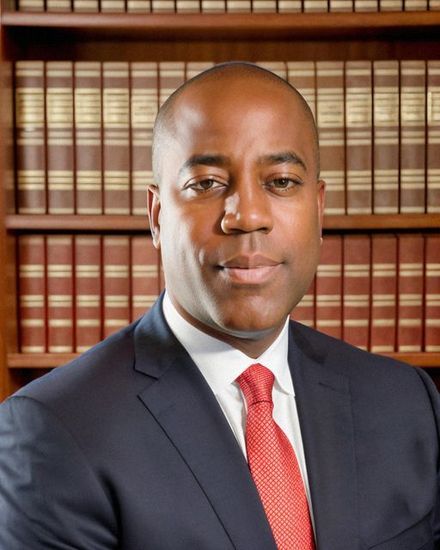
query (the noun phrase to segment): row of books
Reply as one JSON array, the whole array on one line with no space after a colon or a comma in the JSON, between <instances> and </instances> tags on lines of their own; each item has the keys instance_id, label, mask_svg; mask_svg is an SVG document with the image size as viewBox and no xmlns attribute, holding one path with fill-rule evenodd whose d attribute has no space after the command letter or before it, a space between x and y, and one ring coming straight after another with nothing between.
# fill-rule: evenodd
<instances>
[{"instance_id":1,"label":"row of books","mask_svg":"<svg viewBox=\"0 0 440 550\"><path fill-rule=\"evenodd\" d=\"M23 235L18 237L17 255L18 277L18 319L20 351L24 353L63 352L81 352L141 315L150 308L164 285L159 256L149 236L89 235ZM361 348L380 353L395 352L440 352L440 234L327 235L324 239L321 261L313 284L301 302L292 313L292 317L323 332L345 340Z\"/></svg>"},{"instance_id":2,"label":"row of books","mask_svg":"<svg viewBox=\"0 0 440 550\"><path fill-rule=\"evenodd\" d=\"M23 11L73 12L106 13L232 13L240 12L245 13L295 13L300 12L311 13L334 12L409 11L417 11L440 10L440 0L18 0L18 10Z\"/></svg>"},{"instance_id":3,"label":"row of books","mask_svg":"<svg viewBox=\"0 0 440 550\"><path fill-rule=\"evenodd\" d=\"M150 62L18 61L15 66L15 99L16 189L11 191L15 196L16 211L21 214L146 214L146 185L152 182L151 157L152 128L158 108L179 85L214 64L207 62ZM392 60L388 61L280 61L259 63L294 85L306 99L315 116L320 136L322 177L327 181L326 214L379 214L440 212L440 60Z\"/></svg>"},{"instance_id":4,"label":"row of books","mask_svg":"<svg viewBox=\"0 0 440 550\"><path fill-rule=\"evenodd\" d=\"M406 352L440 352L440 234L426 235L414 234L332 235L327 235L324 240L320 264L314 281L308 292L292 313L293 318L332 336L342 339L360 348L379 353Z\"/></svg>"}]
</instances>

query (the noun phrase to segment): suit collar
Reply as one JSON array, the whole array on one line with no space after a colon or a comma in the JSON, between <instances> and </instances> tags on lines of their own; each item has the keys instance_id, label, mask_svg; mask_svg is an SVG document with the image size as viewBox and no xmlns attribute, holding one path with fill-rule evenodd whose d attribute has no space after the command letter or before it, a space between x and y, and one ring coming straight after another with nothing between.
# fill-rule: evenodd
<instances>
[{"instance_id":1,"label":"suit collar","mask_svg":"<svg viewBox=\"0 0 440 550\"><path fill-rule=\"evenodd\" d=\"M315 522L315 526L319 549L355 550L359 547L358 534L357 497L354 431L350 387L348 378L338 372L337 367L329 352L331 345L326 338L296 323L292 323L291 327L289 347L289 362L297 396L297 405L306 460Z\"/></svg>"}]
</instances>

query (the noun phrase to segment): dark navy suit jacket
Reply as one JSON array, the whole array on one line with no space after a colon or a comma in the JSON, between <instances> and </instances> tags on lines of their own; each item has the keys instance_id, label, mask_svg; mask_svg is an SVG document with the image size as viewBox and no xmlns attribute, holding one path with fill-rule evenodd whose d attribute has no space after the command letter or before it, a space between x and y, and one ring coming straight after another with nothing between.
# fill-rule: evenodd
<instances>
[{"instance_id":1,"label":"dark navy suit jacket","mask_svg":"<svg viewBox=\"0 0 440 550\"><path fill-rule=\"evenodd\" d=\"M57 369L18 392L0 407L0 550L185 550L275 550L275 543L243 455L216 400L202 375L167 327L159 303L145 317L95 347L73 363ZM425 372L387 359L375 357L295 323L290 324L289 361L295 389L309 477L318 550L430 550L440 547L438 519L439 403L437 393Z\"/></svg>"}]
</instances>

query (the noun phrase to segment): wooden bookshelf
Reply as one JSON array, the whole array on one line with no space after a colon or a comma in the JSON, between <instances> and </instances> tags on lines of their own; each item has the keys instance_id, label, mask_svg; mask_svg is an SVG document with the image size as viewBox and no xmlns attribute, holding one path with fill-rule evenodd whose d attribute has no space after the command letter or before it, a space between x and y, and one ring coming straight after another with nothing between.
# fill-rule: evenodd
<instances>
[{"instance_id":1,"label":"wooden bookshelf","mask_svg":"<svg viewBox=\"0 0 440 550\"><path fill-rule=\"evenodd\" d=\"M147 216L134 215L130 216L116 215L95 216L79 215L19 215L14 214L5 216L5 225L7 230L11 232L48 231L69 231L78 232L101 231L128 232L132 233L143 232L149 229L149 222ZM389 231L440 230L440 216L433 214L398 214L394 215L342 215L324 216L324 231Z\"/></svg>"},{"instance_id":2,"label":"wooden bookshelf","mask_svg":"<svg viewBox=\"0 0 440 550\"><path fill-rule=\"evenodd\" d=\"M17 215L13 202L14 149L13 144L13 79L12 62L17 60L172 61L223 61L233 59L260 61L281 59L310 60L440 59L440 12L257 14L122 14L28 13L14 11L11 0L4 0L1 7L0 42L1 53L0 78L0 181L2 192L0 198L0 262L3 267L0 280L0 399L46 369L53 368L74 358L77 354L18 354L14 239L19 234L50 233L143 234L149 229L147 216ZM440 214L403 214L399 215L369 215L325 216L324 231L331 233L366 232L413 232L438 233L440 229ZM424 368L440 380L440 353L395 353L393 357Z\"/></svg>"}]
</instances>

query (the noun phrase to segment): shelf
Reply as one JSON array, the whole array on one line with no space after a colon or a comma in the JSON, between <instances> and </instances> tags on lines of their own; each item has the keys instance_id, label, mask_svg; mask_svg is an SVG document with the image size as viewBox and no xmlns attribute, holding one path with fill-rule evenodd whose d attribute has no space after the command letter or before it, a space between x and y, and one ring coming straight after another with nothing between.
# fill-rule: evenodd
<instances>
[{"instance_id":1,"label":"shelf","mask_svg":"<svg viewBox=\"0 0 440 550\"><path fill-rule=\"evenodd\" d=\"M79 354L30 354L10 353L8 356L8 369L28 369L51 368L57 367L70 361L79 356ZM440 367L440 353L394 353L385 355L410 364L414 366L427 368Z\"/></svg>"},{"instance_id":2,"label":"shelf","mask_svg":"<svg viewBox=\"0 0 440 550\"><path fill-rule=\"evenodd\" d=\"M127 232L142 233L149 230L149 221L147 216L101 215L103 216L73 215L8 215L5 220L6 229L10 231L51 231L96 232Z\"/></svg>"},{"instance_id":3,"label":"shelf","mask_svg":"<svg viewBox=\"0 0 440 550\"><path fill-rule=\"evenodd\" d=\"M149 229L149 224L147 216L126 216L106 215L98 216L76 215L7 215L5 221L6 229L11 232L48 231L64 232L68 231L79 232L112 232L143 233ZM324 220L324 230L329 231L367 231L375 230L380 231L431 230L440 229L440 215L430 214L402 214L400 215L356 215L326 216Z\"/></svg>"},{"instance_id":4,"label":"shelf","mask_svg":"<svg viewBox=\"0 0 440 550\"><path fill-rule=\"evenodd\" d=\"M5 31L14 31L53 32L63 34L65 38L74 35L104 39L109 38L164 40L220 40L227 39L242 40L271 40L342 39L402 38L404 35L406 40L417 37L421 38L436 37L440 26L440 12L427 12L303 13L278 14L274 13L194 14L150 14L108 13L89 14L85 13L45 13L3 12L2 23Z\"/></svg>"}]
</instances>

